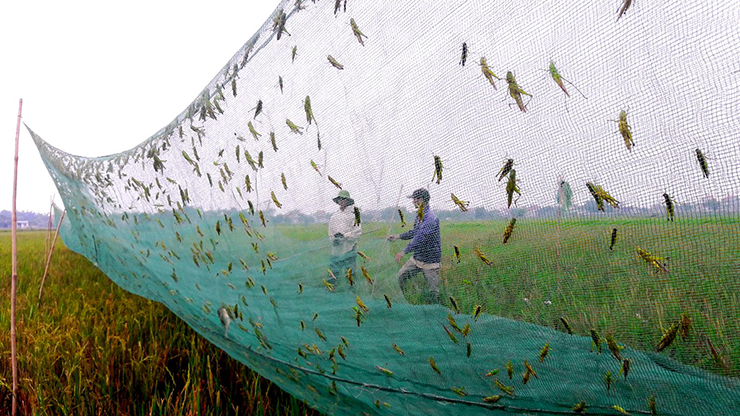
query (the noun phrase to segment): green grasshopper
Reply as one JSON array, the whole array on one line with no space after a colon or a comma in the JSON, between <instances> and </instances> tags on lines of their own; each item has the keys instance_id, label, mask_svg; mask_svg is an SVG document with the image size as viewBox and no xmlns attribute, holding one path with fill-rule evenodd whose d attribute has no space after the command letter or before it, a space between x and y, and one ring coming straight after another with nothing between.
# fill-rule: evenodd
<instances>
[{"instance_id":1,"label":"green grasshopper","mask_svg":"<svg viewBox=\"0 0 740 416\"><path fill-rule=\"evenodd\" d=\"M286 125L290 128L291 132L299 134L303 134L302 131L302 127L296 125L290 120L286 118Z\"/></svg>"},{"instance_id":2,"label":"green grasshopper","mask_svg":"<svg viewBox=\"0 0 740 416\"><path fill-rule=\"evenodd\" d=\"M620 110L619 119L617 120L618 126L619 131L623 138L625 142L625 144L629 151L631 151L631 149L635 144L632 137L631 128L627 121L627 114L624 110Z\"/></svg>"},{"instance_id":3,"label":"green grasshopper","mask_svg":"<svg viewBox=\"0 0 740 416\"><path fill-rule=\"evenodd\" d=\"M249 122L248 123L248 127L250 132L256 140L259 140L259 138L261 135L261 134L257 132L253 125L251 121Z\"/></svg>"},{"instance_id":4,"label":"green grasshopper","mask_svg":"<svg viewBox=\"0 0 740 416\"><path fill-rule=\"evenodd\" d=\"M566 89L564 85L563 80L567 82L575 88L583 97L587 99L587 97L571 82L560 75L555 66L553 61L550 61L549 66L549 72L551 76L556 83L563 91L568 98L570 95Z\"/></svg>"},{"instance_id":5,"label":"green grasshopper","mask_svg":"<svg viewBox=\"0 0 740 416\"><path fill-rule=\"evenodd\" d=\"M339 189L341 190L342 188L341 183L339 183L330 176L327 176L330 182Z\"/></svg>"},{"instance_id":6,"label":"green grasshopper","mask_svg":"<svg viewBox=\"0 0 740 416\"><path fill-rule=\"evenodd\" d=\"M282 205L278 200L274 192L275 191L271 191L271 197L273 201L277 207L277 208L281 208L282 206Z\"/></svg>"},{"instance_id":7,"label":"green grasshopper","mask_svg":"<svg viewBox=\"0 0 740 416\"><path fill-rule=\"evenodd\" d=\"M469 202L458 199L454 194L455 193L451 193L451 198L454 203L459 207L462 212L464 212L468 211L468 208Z\"/></svg>"},{"instance_id":8,"label":"green grasshopper","mask_svg":"<svg viewBox=\"0 0 740 416\"><path fill-rule=\"evenodd\" d=\"M315 118L312 112L310 97L307 95L304 101L304 108L308 125L311 125L313 119L315 122Z\"/></svg>"},{"instance_id":9,"label":"green grasshopper","mask_svg":"<svg viewBox=\"0 0 740 416\"><path fill-rule=\"evenodd\" d=\"M488 66L487 62L485 57L481 57L480 62L481 71L485 77L495 89L497 89L494 81L493 78L496 78L497 80L501 80L501 78L497 77Z\"/></svg>"},{"instance_id":10,"label":"green grasshopper","mask_svg":"<svg viewBox=\"0 0 740 416\"><path fill-rule=\"evenodd\" d=\"M341 70L345 69L343 68L345 67L341 64L334 58L330 55L328 55L327 58L332 65L333 66L338 69Z\"/></svg>"},{"instance_id":11,"label":"green grasshopper","mask_svg":"<svg viewBox=\"0 0 740 416\"><path fill-rule=\"evenodd\" d=\"M517 184L516 174L516 170L512 169L509 174L509 179L506 186L507 202L507 208L510 208L512 201L514 192L521 196L520 190ZM516 205L516 200L514 202ZM518 201L518 196L517 199Z\"/></svg>"},{"instance_id":12,"label":"green grasshopper","mask_svg":"<svg viewBox=\"0 0 740 416\"><path fill-rule=\"evenodd\" d=\"M361 45L364 46L364 42L362 38L364 37L367 38L367 36L362 33L359 28L354 19L352 18L351 17L350 22L350 23L353 33L358 40Z\"/></svg>"},{"instance_id":13,"label":"green grasshopper","mask_svg":"<svg viewBox=\"0 0 740 416\"><path fill-rule=\"evenodd\" d=\"M526 92L518 85L512 72L507 70L506 80L508 84L509 93L511 97L515 100L521 112L526 112L526 106L523 102L521 94L528 95L531 100L532 95Z\"/></svg>"}]
</instances>

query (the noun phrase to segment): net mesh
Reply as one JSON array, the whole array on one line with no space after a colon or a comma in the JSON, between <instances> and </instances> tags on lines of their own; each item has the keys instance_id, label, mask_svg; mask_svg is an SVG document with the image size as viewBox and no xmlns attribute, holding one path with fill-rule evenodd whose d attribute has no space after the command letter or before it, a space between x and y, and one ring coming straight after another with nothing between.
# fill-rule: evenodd
<instances>
[{"instance_id":1,"label":"net mesh","mask_svg":"<svg viewBox=\"0 0 740 416\"><path fill-rule=\"evenodd\" d=\"M328 414L480 414L496 411L515 413L599 413L740 414L740 344L738 174L740 109L736 22L740 20L737 1L633 3L617 21L618 2L355 2L285 1L182 114L139 146L112 156L89 158L68 155L31 133L69 212L61 233L67 246L90 259L122 288L165 305L206 338L292 394ZM412 244L402 261L416 273L402 274L394 256ZM355 201L342 211L339 201Z\"/></svg>"}]
</instances>

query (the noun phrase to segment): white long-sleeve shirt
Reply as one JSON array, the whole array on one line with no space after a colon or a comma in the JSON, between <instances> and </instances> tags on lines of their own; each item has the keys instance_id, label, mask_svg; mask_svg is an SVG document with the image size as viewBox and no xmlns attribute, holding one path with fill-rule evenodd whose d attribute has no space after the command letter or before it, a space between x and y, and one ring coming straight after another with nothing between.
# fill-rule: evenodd
<instances>
[{"instance_id":1,"label":"white long-sleeve shirt","mask_svg":"<svg viewBox=\"0 0 740 416\"><path fill-rule=\"evenodd\" d=\"M349 205L343 210L340 209L331 216L328 228L328 234L332 247L332 255L336 256L344 254L356 248L357 240L362 235L362 229L361 225L354 226L354 205ZM340 232L344 237L335 239L334 235Z\"/></svg>"}]
</instances>

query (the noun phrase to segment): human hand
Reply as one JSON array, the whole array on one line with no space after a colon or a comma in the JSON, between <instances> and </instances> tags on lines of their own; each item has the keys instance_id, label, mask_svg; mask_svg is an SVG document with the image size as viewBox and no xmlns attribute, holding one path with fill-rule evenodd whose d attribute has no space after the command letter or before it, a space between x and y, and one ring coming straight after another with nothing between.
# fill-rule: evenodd
<instances>
[{"instance_id":1,"label":"human hand","mask_svg":"<svg viewBox=\"0 0 740 416\"><path fill-rule=\"evenodd\" d=\"M397 237L394 235L389 235L388 237L387 235L387 240L391 242L393 242L397 240Z\"/></svg>"},{"instance_id":2,"label":"human hand","mask_svg":"<svg viewBox=\"0 0 740 416\"><path fill-rule=\"evenodd\" d=\"M402 259L405 254L404 252L398 252L395 256L396 262L400 264Z\"/></svg>"}]
</instances>

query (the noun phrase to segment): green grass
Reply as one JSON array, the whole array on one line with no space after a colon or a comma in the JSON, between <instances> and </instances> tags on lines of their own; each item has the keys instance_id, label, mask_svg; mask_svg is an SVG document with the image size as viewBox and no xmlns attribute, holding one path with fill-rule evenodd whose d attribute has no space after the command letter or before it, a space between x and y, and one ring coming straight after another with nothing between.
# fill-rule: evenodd
<instances>
[{"instance_id":1,"label":"green grass","mask_svg":"<svg viewBox=\"0 0 740 416\"><path fill-rule=\"evenodd\" d=\"M70 251L58 240L40 308L35 307L44 266L45 232L31 231L18 233L18 267L19 283L17 311L20 414L47 415L89 415L96 414L141 415L215 415L238 414L260 415L277 414L297 415L318 414L205 340L162 305L123 291L84 258ZM0 235L0 266L5 277L0 285L0 301L4 306L0 312L0 327L10 328L11 234L3 231ZM12 374L10 364L10 339L8 330L0 340L0 414L8 414L11 403Z\"/></svg>"},{"instance_id":2,"label":"green grass","mask_svg":"<svg viewBox=\"0 0 740 416\"><path fill-rule=\"evenodd\" d=\"M707 217L669 222L662 218L620 218L573 220L519 220L508 243L502 244L502 234L509 221L461 222L442 222L442 298L447 306L451 295L465 313L471 313L478 304L487 313L564 330L559 317L566 317L575 333L587 336L592 328L604 335L611 333L621 343L637 349L653 351L664 332L684 315L691 319L691 327L687 337L678 336L671 346L662 352L680 361L719 374L740 377L740 219L733 217ZM364 223L365 234L359 241L359 249L373 258L368 263L358 259L376 281L373 286L366 285L357 271L354 279L360 281L355 290L360 296L382 299L385 293L395 299L402 296L395 277L399 266L393 259L393 254L403 249L407 242L387 243L384 238L389 232L388 224ZM316 224L299 228L286 226L280 232L286 236L298 234L301 242L313 242L314 246L326 245L326 225ZM665 259L669 273L658 272L636 254L637 246ZM423 303L426 284L421 274L412 282L411 292L405 296L410 303ZM326 262L327 251L314 249L302 256L303 263L320 265ZM473 253L477 246L494 265L488 267ZM609 249L612 228L619 229L614 250ZM321 287L320 278L308 283L299 273L294 280ZM720 362L716 362L710 353L709 340L719 353ZM463 254L460 264L453 257L455 244ZM393 234L408 230L395 223L390 230Z\"/></svg>"},{"instance_id":3,"label":"green grass","mask_svg":"<svg viewBox=\"0 0 740 416\"><path fill-rule=\"evenodd\" d=\"M740 221L736 218L677 219L674 224L661 219L605 219L593 220L519 220L507 245L500 242L507 221L442 223L443 256L441 293L445 303L453 296L464 313L472 313L476 305L482 305L483 312L564 330L559 317L567 318L574 332L586 336L593 327L603 335L611 332L622 345L653 352L664 330L685 315L693 322L687 337L679 336L663 353L683 362L721 375L740 376L740 243ZM82 257L58 245L41 308L34 308L43 266L44 232L20 233L19 344L22 394L25 409L34 414L303 414L311 411L210 344L162 306L122 291ZM277 226L264 229L281 259L302 266L285 269L286 284L321 287L329 252L325 223L306 226ZM401 250L407 242L387 243L386 234L404 231L397 225L365 223L359 249L371 257L370 261L357 260L376 282L369 286L360 273L355 272L356 292L364 299L382 299L385 293L397 302L402 299L395 275L400 266L393 261L393 254ZM9 338L1 339L0 384L0 409L10 404ZM657 272L636 254L636 245L665 260L670 273ZM10 275L10 233L0 233L0 261L6 276ZM420 304L426 284L420 275L413 283L407 302ZM242 233L236 230L231 236L221 235L223 244L241 253ZM10 279L2 282L0 300L8 305ZM611 231L615 226L619 230L615 250L608 250ZM9 328L8 307L0 311L0 324ZM485 265L473 252L478 247L493 264ZM719 363L710 356L709 339L720 354ZM462 250L460 263L452 257L455 244Z\"/></svg>"},{"instance_id":4,"label":"green grass","mask_svg":"<svg viewBox=\"0 0 740 416\"><path fill-rule=\"evenodd\" d=\"M487 313L565 330L559 317L566 317L575 333L587 336L592 328L604 335L611 332L620 343L639 349L652 352L666 329L685 315L691 319L691 328L686 338L680 336L662 352L682 362L719 374L740 377L740 218L702 218L691 220L679 219L672 223L659 219L607 219L575 221L535 220L519 219L508 243L502 245L502 237L507 221L441 223L443 257L441 275L441 294L445 304L450 305L448 299L451 295L465 313L471 313L477 304ZM393 254L401 250L407 242L387 243L382 240L388 230L384 224L365 224L366 229L382 228L378 233L360 239L360 248L374 259L364 264L376 279L375 288L359 288L359 294L381 298L384 293L400 294L394 277L399 266L393 262ZM637 246L665 259L670 273L658 272L636 254ZM412 293L406 297L412 303L422 303L426 284L420 274L412 284ZM494 265L488 267L473 253L477 246ZM609 250L611 231L615 227L619 230L614 250ZM721 362L716 362L710 353L709 339L719 353ZM462 252L461 262L457 263L453 257L455 244ZM405 231L395 224L391 233Z\"/></svg>"}]
</instances>

